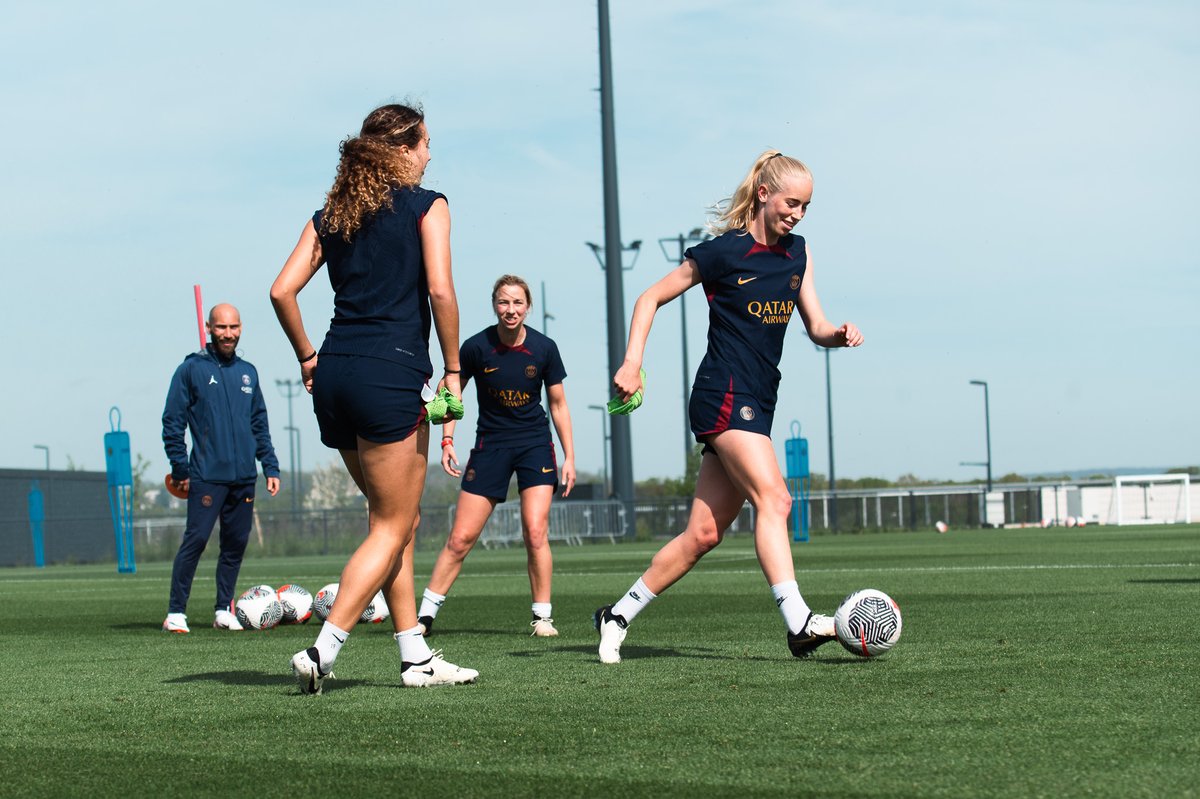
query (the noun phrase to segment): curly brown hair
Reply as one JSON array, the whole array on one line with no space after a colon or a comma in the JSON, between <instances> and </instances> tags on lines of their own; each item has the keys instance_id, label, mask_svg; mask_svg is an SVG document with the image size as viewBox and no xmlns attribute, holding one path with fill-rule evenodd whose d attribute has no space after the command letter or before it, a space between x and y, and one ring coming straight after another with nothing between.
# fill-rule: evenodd
<instances>
[{"instance_id":1,"label":"curly brown hair","mask_svg":"<svg viewBox=\"0 0 1200 799\"><path fill-rule=\"evenodd\" d=\"M322 232L341 235L348 242L367 217L381 209L392 207L392 191L398 187L415 185L420 178L411 162L403 156L400 146L416 147L424 135L424 113L419 107L396 104L389 104L375 109L365 118L358 136L347 137L339 146L340 158L334 183L327 195L321 221Z\"/></svg>"}]
</instances>

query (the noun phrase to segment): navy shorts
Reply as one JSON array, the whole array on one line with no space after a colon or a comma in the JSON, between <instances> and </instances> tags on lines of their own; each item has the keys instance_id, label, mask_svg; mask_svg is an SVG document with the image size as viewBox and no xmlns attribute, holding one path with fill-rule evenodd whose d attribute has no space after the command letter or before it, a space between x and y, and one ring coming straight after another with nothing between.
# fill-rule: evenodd
<instances>
[{"instance_id":1,"label":"navy shorts","mask_svg":"<svg viewBox=\"0 0 1200 799\"><path fill-rule=\"evenodd\" d=\"M425 405L420 393L427 379L417 371L384 359L362 356L332 354L320 356L313 380L313 402L323 445L341 450L356 450L358 438L381 444L397 442L408 438L426 418Z\"/></svg>"},{"instance_id":2,"label":"navy shorts","mask_svg":"<svg viewBox=\"0 0 1200 799\"><path fill-rule=\"evenodd\" d=\"M462 478L461 487L463 491L484 497L504 500L507 496L511 476L516 473L519 490L542 485L557 487L557 466L553 441L543 441L538 443L512 446L481 446L482 440L477 440L476 447L472 449Z\"/></svg>"},{"instance_id":3,"label":"navy shorts","mask_svg":"<svg viewBox=\"0 0 1200 799\"><path fill-rule=\"evenodd\" d=\"M691 429L698 442L704 444L703 452L713 451L706 441L710 437L730 429L750 431L770 437L773 420L773 410L765 411L757 398L752 395L728 391L693 390L689 401L689 420Z\"/></svg>"}]
</instances>

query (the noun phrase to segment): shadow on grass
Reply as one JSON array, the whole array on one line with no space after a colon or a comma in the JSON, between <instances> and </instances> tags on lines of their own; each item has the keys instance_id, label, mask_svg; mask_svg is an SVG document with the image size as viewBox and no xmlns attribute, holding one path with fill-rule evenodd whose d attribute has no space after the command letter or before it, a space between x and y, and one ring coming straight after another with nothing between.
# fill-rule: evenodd
<instances>
[{"instance_id":1,"label":"shadow on grass","mask_svg":"<svg viewBox=\"0 0 1200 799\"><path fill-rule=\"evenodd\" d=\"M697 647L675 648L623 645L621 649L622 659L647 659L661 657L672 657L705 660L736 661L771 661L777 658L758 656L737 656L720 653L715 649ZM570 654L581 654L597 660L597 646L589 645L549 647L540 651L510 651L508 655L518 658L539 658L547 655Z\"/></svg>"},{"instance_id":2,"label":"shadow on grass","mask_svg":"<svg viewBox=\"0 0 1200 799\"><path fill-rule=\"evenodd\" d=\"M257 687L286 686L292 690L296 684L294 678L276 673L269 673L246 671L222 671L187 675L163 681L168 684L182 684L200 682L214 682L230 686L253 686ZM346 680L328 679L324 686L324 692L370 684L370 680Z\"/></svg>"},{"instance_id":3,"label":"shadow on grass","mask_svg":"<svg viewBox=\"0 0 1200 799\"><path fill-rule=\"evenodd\" d=\"M1127 582L1134 584L1195 584L1200 583L1200 578L1165 578L1163 579L1132 579Z\"/></svg>"}]
</instances>

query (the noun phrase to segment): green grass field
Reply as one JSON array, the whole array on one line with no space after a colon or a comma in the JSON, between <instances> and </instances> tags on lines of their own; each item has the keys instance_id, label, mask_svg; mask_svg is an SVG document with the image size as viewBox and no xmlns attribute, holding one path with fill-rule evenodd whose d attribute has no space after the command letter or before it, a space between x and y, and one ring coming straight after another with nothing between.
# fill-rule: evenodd
<instances>
[{"instance_id":1,"label":"green grass field","mask_svg":"<svg viewBox=\"0 0 1200 799\"><path fill-rule=\"evenodd\" d=\"M213 562L203 561L192 593L190 636L162 634L170 564L153 564L120 576L112 565L0 570L0 632L5 662L0 720L0 766L4 796L258 796L469 797L473 796L1196 797L1200 780L1200 526L889 534L825 537L795 547L800 587L813 607L829 613L850 589L875 586L894 596L904 612L904 635L894 651L877 660L860 660L831 643L806 662L790 658L779 618L746 537L729 539L631 625L618 667L598 664L590 616L596 606L616 599L642 571L655 547L639 544L556 548L555 612L560 638L530 639L523 549L473 553L430 639L451 660L480 670L478 685L424 690L400 688L397 651L387 624L357 627L321 697L299 696L287 666L291 653L312 643L317 622L255 634L210 630ZM238 584L297 582L313 591L337 578L342 558L248 560ZM427 553L417 562L419 591L433 562Z\"/></svg>"}]
</instances>

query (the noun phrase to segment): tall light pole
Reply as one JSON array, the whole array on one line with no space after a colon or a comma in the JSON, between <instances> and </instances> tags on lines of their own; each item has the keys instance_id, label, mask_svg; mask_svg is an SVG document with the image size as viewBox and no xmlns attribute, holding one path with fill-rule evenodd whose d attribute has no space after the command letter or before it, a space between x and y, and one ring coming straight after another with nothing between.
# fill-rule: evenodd
<instances>
[{"instance_id":1,"label":"tall light pole","mask_svg":"<svg viewBox=\"0 0 1200 799\"><path fill-rule=\"evenodd\" d=\"M832 530L836 532L838 528L837 511L837 498L832 410L830 357L832 349L817 347L824 350L827 410L828 460L829 464L830 520Z\"/></svg>"},{"instance_id":2,"label":"tall light pole","mask_svg":"<svg viewBox=\"0 0 1200 799\"><path fill-rule=\"evenodd\" d=\"M34 445L33 448L39 450L43 450L45 455L45 470L50 471L50 451L48 445Z\"/></svg>"},{"instance_id":3,"label":"tall light pole","mask_svg":"<svg viewBox=\"0 0 1200 799\"><path fill-rule=\"evenodd\" d=\"M548 320L556 320L556 317L548 311L545 282L541 281L541 288L542 323L542 334L548 336Z\"/></svg>"},{"instance_id":4,"label":"tall light pole","mask_svg":"<svg viewBox=\"0 0 1200 799\"><path fill-rule=\"evenodd\" d=\"M607 406L591 404L588 408L601 412L602 426L603 475L603 489L606 499L609 495L609 488L608 486L609 478L608 445L609 439Z\"/></svg>"},{"instance_id":5,"label":"tall light pole","mask_svg":"<svg viewBox=\"0 0 1200 799\"><path fill-rule=\"evenodd\" d=\"M688 359L686 305L686 292L678 297L681 314L682 391L682 413L684 444L684 461L683 470L686 476L687 470L688 458L692 451L692 437L689 418L690 383L691 377ZM671 262L673 256L667 252L666 246L669 241L678 245L678 259L674 262L682 263L685 257L685 252L689 243L700 243L709 237L699 228L695 228L686 235L681 233L674 237L659 238L659 243L666 259Z\"/></svg>"},{"instance_id":6,"label":"tall light pole","mask_svg":"<svg viewBox=\"0 0 1200 799\"><path fill-rule=\"evenodd\" d=\"M609 24L608 0L598 0L598 23L602 144L603 189L605 234L607 317L607 332L609 375L615 375L623 361L626 341L623 286L622 245L620 232L612 80L611 50ZM612 422L613 489L618 498L625 504L632 531L634 516L634 489L630 417L617 415Z\"/></svg>"},{"instance_id":7,"label":"tall light pole","mask_svg":"<svg viewBox=\"0 0 1200 799\"><path fill-rule=\"evenodd\" d=\"M982 386L984 391L985 411L986 463L973 465L985 465L987 478L987 490L990 494L993 485L992 478L992 459L990 443L990 414L988 384L986 381L978 380L971 380L968 382L972 385Z\"/></svg>"},{"instance_id":8,"label":"tall light pole","mask_svg":"<svg viewBox=\"0 0 1200 799\"><path fill-rule=\"evenodd\" d=\"M299 396L304 387L299 379L280 380L276 379L276 384L282 394L288 401L288 424L285 429L289 431L289 462L291 478L291 484L292 510L293 514L298 513L299 485L297 470L299 465L298 450L299 432L294 426L293 417L293 399Z\"/></svg>"}]
</instances>

